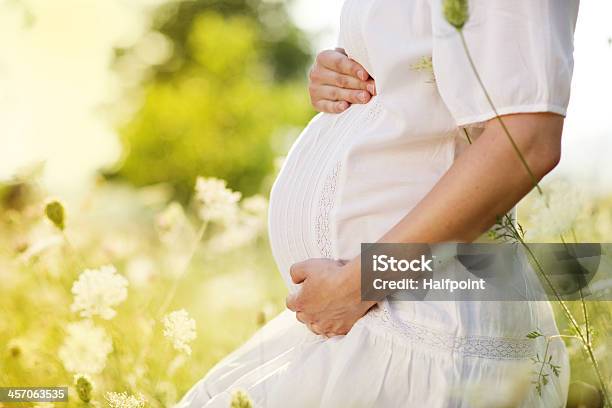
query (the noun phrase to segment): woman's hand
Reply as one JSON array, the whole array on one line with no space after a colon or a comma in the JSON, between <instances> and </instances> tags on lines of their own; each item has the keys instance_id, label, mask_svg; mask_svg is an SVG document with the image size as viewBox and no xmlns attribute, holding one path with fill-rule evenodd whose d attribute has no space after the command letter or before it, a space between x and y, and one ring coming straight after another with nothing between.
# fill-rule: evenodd
<instances>
[{"instance_id":1,"label":"woman's hand","mask_svg":"<svg viewBox=\"0 0 612 408\"><path fill-rule=\"evenodd\" d=\"M361 104L367 103L376 92L374 81L362 66L348 57L342 49L324 51L317 55L316 61L309 74L309 91L312 105L317 111L329 113L339 113L345 111L352 103Z\"/></svg>"},{"instance_id":2,"label":"woman's hand","mask_svg":"<svg viewBox=\"0 0 612 408\"><path fill-rule=\"evenodd\" d=\"M287 307L291 310L296 312L297 319L308 326L314 333L324 335L329 337L347 334L353 326L376 302L361 302L359 269L352 263L347 265L343 262L326 259L312 259L292 265L290 272L293 282L301 285L300 290L295 294L287 297Z\"/></svg>"}]
</instances>

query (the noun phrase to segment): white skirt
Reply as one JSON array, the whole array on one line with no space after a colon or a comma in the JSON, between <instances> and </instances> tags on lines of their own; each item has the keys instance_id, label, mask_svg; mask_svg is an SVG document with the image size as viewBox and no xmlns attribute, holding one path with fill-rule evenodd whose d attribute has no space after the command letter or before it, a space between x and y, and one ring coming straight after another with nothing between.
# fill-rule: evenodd
<instances>
[{"instance_id":1,"label":"white skirt","mask_svg":"<svg viewBox=\"0 0 612 408\"><path fill-rule=\"evenodd\" d=\"M255 407L283 408L394 407L565 407L569 377L569 365L565 348L561 340L552 340L548 352L554 364L562 366L558 377L545 368L547 383L538 394L534 383L541 365L531 361L538 353L541 359L544 354L545 339L501 338L478 336L455 337L418 324L398 320L393 317L388 301L383 301L356 323L348 335L331 338L315 335L295 319L294 312L285 311L266 325L245 344L222 361L188 392L178 406L182 408L229 407L232 395L237 389L247 392Z\"/></svg>"}]
</instances>

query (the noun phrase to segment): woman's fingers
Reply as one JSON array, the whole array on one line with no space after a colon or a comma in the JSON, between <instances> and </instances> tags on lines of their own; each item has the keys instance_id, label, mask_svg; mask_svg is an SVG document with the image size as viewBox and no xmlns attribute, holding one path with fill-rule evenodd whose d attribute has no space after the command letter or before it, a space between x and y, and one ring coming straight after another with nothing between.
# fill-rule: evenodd
<instances>
[{"instance_id":1,"label":"woman's fingers","mask_svg":"<svg viewBox=\"0 0 612 408\"><path fill-rule=\"evenodd\" d=\"M307 326L309 330L318 335L323 335L329 338L337 336L345 335L349 332L352 325L347 325L347 323L342 321L325 321L319 322L312 316L306 313L297 311L296 314L296 319L300 322Z\"/></svg>"},{"instance_id":2,"label":"woman's fingers","mask_svg":"<svg viewBox=\"0 0 612 408\"><path fill-rule=\"evenodd\" d=\"M370 79L367 81L366 90L373 96L375 96L377 94L376 87L374 79Z\"/></svg>"},{"instance_id":3,"label":"woman's fingers","mask_svg":"<svg viewBox=\"0 0 612 408\"><path fill-rule=\"evenodd\" d=\"M350 105L348 102L344 101L319 100L313 102L313 106L316 110L320 112L333 113L340 113L346 110Z\"/></svg>"},{"instance_id":4,"label":"woman's fingers","mask_svg":"<svg viewBox=\"0 0 612 408\"><path fill-rule=\"evenodd\" d=\"M324 335L324 333L322 329L315 323L308 323L307 326L312 332L318 335Z\"/></svg>"},{"instance_id":5,"label":"woman's fingers","mask_svg":"<svg viewBox=\"0 0 612 408\"><path fill-rule=\"evenodd\" d=\"M293 283L298 284L302 283L306 278L307 277L307 273L306 269L303 268L303 264L301 263L297 263L290 266L290 275L292 279Z\"/></svg>"},{"instance_id":6,"label":"woman's fingers","mask_svg":"<svg viewBox=\"0 0 612 408\"><path fill-rule=\"evenodd\" d=\"M363 66L352 60L341 49L323 51L318 55L316 61L309 74L309 90L312 106L320 112L339 113L347 109L352 104L366 104L376 92L375 83Z\"/></svg>"},{"instance_id":7,"label":"woman's fingers","mask_svg":"<svg viewBox=\"0 0 612 408\"><path fill-rule=\"evenodd\" d=\"M311 72L309 91L312 98L324 98L337 101L342 100L351 103L367 103L376 92L375 84L373 80L365 81L361 81L357 79L343 74L339 74L328 70L324 70L319 72ZM345 92L340 94L341 90Z\"/></svg>"},{"instance_id":8,"label":"woman's fingers","mask_svg":"<svg viewBox=\"0 0 612 408\"><path fill-rule=\"evenodd\" d=\"M310 73L310 81L313 83L317 83L321 85L329 85L341 88L347 89L369 91L368 89L369 85L373 84L373 80L364 81L352 76L336 72L326 68L325 68L315 70L314 68Z\"/></svg>"},{"instance_id":9,"label":"woman's fingers","mask_svg":"<svg viewBox=\"0 0 612 408\"><path fill-rule=\"evenodd\" d=\"M320 85L310 90L311 96L312 97L318 100L343 101L350 103L359 103L361 104L369 102L371 96L369 92L361 90L351 90L328 85Z\"/></svg>"},{"instance_id":10,"label":"woman's fingers","mask_svg":"<svg viewBox=\"0 0 612 408\"><path fill-rule=\"evenodd\" d=\"M369 75L363 66L351 59L343 53L336 50L327 50L318 54L315 63L335 72L351 76L359 79L366 82L369 78Z\"/></svg>"},{"instance_id":11,"label":"woman's fingers","mask_svg":"<svg viewBox=\"0 0 612 408\"><path fill-rule=\"evenodd\" d=\"M308 324L309 322L309 321L305 313L301 312L296 312L296 319L300 322L304 324Z\"/></svg>"},{"instance_id":12,"label":"woman's fingers","mask_svg":"<svg viewBox=\"0 0 612 408\"><path fill-rule=\"evenodd\" d=\"M326 333L325 332L322 328L317 322L313 321L312 317L305 313L301 312L297 312L296 315L296 319L300 322L306 325L309 330L318 335L323 335Z\"/></svg>"}]
</instances>

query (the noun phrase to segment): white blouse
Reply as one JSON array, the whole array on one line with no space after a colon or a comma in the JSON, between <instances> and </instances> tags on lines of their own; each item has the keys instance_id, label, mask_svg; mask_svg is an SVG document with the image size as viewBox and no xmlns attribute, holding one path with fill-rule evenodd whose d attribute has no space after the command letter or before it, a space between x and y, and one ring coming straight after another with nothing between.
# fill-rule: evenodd
<instances>
[{"instance_id":1,"label":"white blouse","mask_svg":"<svg viewBox=\"0 0 612 408\"><path fill-rule=\"evenodd\" d=\"M565 116L570 94L570 85L573 68L573 38L579 4L579 0L469 0L469 19L463 30L473 60L499 114L538 112L552 112ZM433 41L432 50L435 74L440 95L458 126L492 119L495 115L477 81L456 30L443 18L442 1L431 1Z\"/></svg>"}]
</instances>

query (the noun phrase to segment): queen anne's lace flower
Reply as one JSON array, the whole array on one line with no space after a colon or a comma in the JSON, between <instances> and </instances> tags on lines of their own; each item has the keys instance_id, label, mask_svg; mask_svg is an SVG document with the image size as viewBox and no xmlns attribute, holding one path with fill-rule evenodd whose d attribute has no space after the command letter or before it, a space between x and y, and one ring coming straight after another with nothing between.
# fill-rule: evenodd
<instances>
[{"instance_id":1,"label":"queen anne's lace flower","mask_svg":"<svg viewBox=\"0 0 612 408\"><path fill-rule=\"evenodd\" d=\"M105 367L108 354L113 350L112 341L103 328L96 327L91 320L85 320L68 324L66 328L67 335L60 349L58 354L66 370L73 373L92 374L96 374L102 371Z\"/></svg>"},{"instance_id":2,"label":"queen anne's lace flower","mask_svg":"<svg viewBox=\"0 0 612 408\"><path fill-rule=\"evenodd\" d=\"M105 396L106 399L110 408L141 408L145 406L145 401L144 396L140 395L131 395L125 392L120 393L114 392L107 392Z\"/></svg>"},{"instance_id":3,"label":"queen anne's lace flower","mask_svg":"<svg viewBox=\"0 0 612 408\"><path fill-rule=\"evenodd\" d=\"M86 270L82 272L77 281L73 284L72 291L74 297L74 301L71 307L72 311L77 312L83 317L90 317L97 315L105 319L111 319L115 316L116 312L113 308L122 302L127 298L127 289L128 281L122 276L118 274L114 266L108 265L96 270Z\"/></svg>"},{"instance_id":4,"label":"queen anne's lace flower","mask_svg":"<svg viewBox=\"0 0 612 408\"><path fill-rule=\"evenodd\" d=\"M164 336L171 340L175 349L182 351L189 355L191 354L191 348L188 344L196 339L196 322L190 317L186 310L182 309L170 313L164 316L163 321L164 328L163 332Z\"/></svg>"},{"instance_id":5,"label":"queen anne's lace flower","mask_svg":"<svg viewBox=\"0 0 612 408\"><path fill-rule=\"evenodd\" d=\"M231 220L235 217L238 210L237 204L241 197L240 192L234 192L226 187L226 181L215 178L208 178L198 177L195 188L196 192L196 199L199 206L199 212L200 218L204 221L218 221L223 222Z\"/></svg>"}]
</instances>

